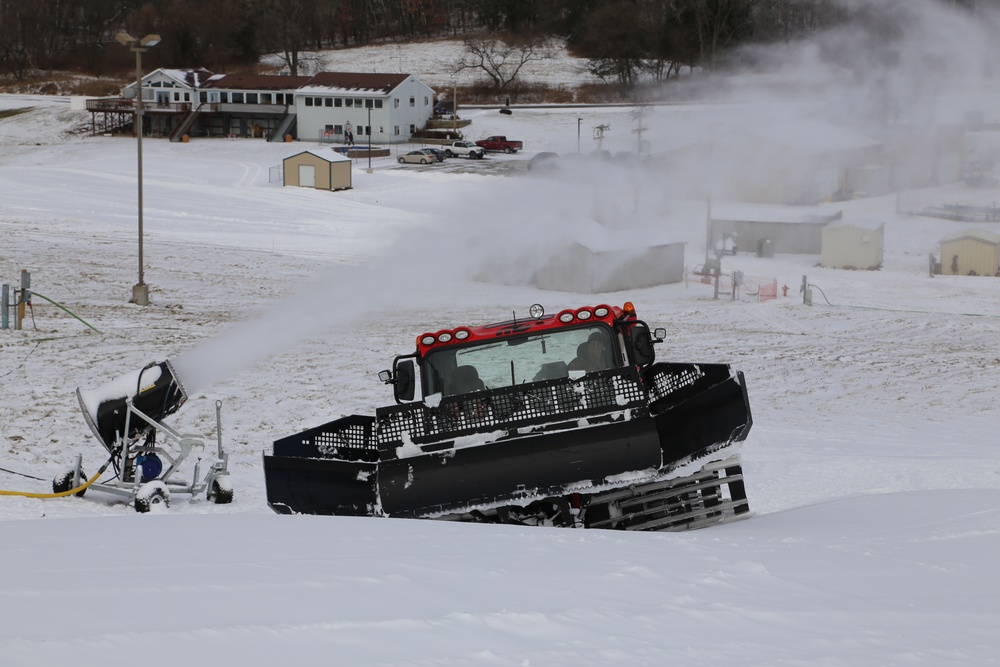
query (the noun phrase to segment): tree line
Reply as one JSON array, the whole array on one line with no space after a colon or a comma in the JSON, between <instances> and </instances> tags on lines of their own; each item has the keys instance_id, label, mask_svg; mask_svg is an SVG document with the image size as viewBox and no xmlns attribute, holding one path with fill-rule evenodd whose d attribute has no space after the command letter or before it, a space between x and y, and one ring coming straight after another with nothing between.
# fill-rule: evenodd
<instances>
[{"instance_id":1,"label":"tree line","mask_svg":"<svg viewBox=\"0 0 1000 667\"><path fill-rule=\"evenodd\" d=\"M0 0L0 67L18 80L36 70L71 69L98 76L127 72L135 58L113 38L122 30L139 37L156 32L163 42L144 57L146 67L204 67L221 73L254 66L263 54L279 53L292 74L298 72L302 52L446 36L505 44L509 48L532 50L547 37L563 37L576 55L588 59L593 73L606 80L630 86L644 72L662 80L676 74L683 67L714 68L727 53L742 45L793 39L863 17L869 3L838 0L81 0ZM934 0L978 12L983 3L997 4L1000 0Z\"/></svg>"}]
</instances>

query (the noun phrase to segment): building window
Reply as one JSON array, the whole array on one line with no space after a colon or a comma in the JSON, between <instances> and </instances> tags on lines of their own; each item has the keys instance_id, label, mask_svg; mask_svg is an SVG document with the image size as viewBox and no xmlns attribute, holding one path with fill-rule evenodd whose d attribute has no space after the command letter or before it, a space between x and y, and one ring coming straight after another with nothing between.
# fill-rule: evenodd
<instances>
[{"instance_id":1,"label":"building window","mask_svg":"<svg viewBox=\"0 0 1000 667\"><path fill-rule=\"evenodd\" d=\"M343 102L342 98L333 98L334 100L334 106L335 108L339 108L343 106Z\"/></svg>"},{"instance_id":2,"label":"building window","mask_svg":"<svg viewBox=\"0 0 1000 667\"><path fill-rule=\"evenodd\" d=\"M369 98L370 99L365 99L365 108L370 109L374 108L374 100Z\"/></svg>"},{"instance_id":3,"label":"building window","mask_svg":"<svg viewBox=\"0 0 1000 667\"><path fill-rule=\"evenodd\" d=\"M424 106L428 106L429 102L429 100L427 96L425 96L424 99Z\"/></svg>"},{"instance_id":4,"label":"building window","mask_svg":"<svg viewBox=\"0 0 1000 667\"><path fill-rule=\"evenodd\" d=\"M416 130L416 128L415 124L411 124L409 127L409 132L411 135L415 134Z\"/></svg>"},{"instance_id":5,"label":"building window","mask_svg":"<svg viewBox=\"0 0 1000 667\"><path fill-rule=\"evenodd\" d=\"M384 128L383 126L379 126L379 133L380 135L384 134Z\"/></svg>"},{"instance_id":6,"label":"building window","mask_svg":"<svg viewBox=\"0 0 1000 667\"><path fill-rule=\"evenodd\" d=\"M393 134L398 136L399 134L400 136L400 127L398 126L394 126L394 129Z\"/></svg>"},{"instance_id":7,"label":"building window","mask_svg":"<svg viewBox=\"0 0 1000 667\"><path fill-rule=\"evenodd\" d=\"M353 107L353 98L346 98L345 101L345 105L348 109Z\"/></svg>"},{"instance_id":8,"label":"building window","mask_svg":"<svg viewBox=\"0 0 1000 667\"><path fill-rule=\"evenodd\" d=\"M400 106L400 99L398 98L394 98L394 108L399 108Z\"/></svg>"},{"instance_id":9,"label":"building window","mask_svg":"<svg viewBox=\"0 0 1000 667\"><path fill-rule=\"evenodd\" d=\"M345 132L342 125L334 125L333 128L333 133L336 135L341 135Z\"/></svg>"},{"instance_id":10,"label":"building window","mask_svg":"<svg viewBox=\"0 0 1000 667\"><path fill-rule=\"evenodd\" d=\"M325 107L332 107L333 105L333 98L324 98L324 103Z\"/></svg>"},{"instance_id":11,"label":"building window","mask_svg":"<svg viewBox=\"0 0 1000 667\"><path fill-rule=\"evenodd\" d=\"M415 97L411 96L409 99L409 106L411 107L415 107Z\"/></svg>"},{"instance_id":12,"label":"building window","mask_svg":"<svg viewBox=\"0 0 1000 667\"><path fill-rule=\"evenodd\" d=\"M360 109L363 105L362 99L360 98L354 98L354 106Z\"/></svg>"},{"instance_id":13,"label":"building window","mask_svg":"<svg viewBox=\"0 0 1000 667\"><path fill-rule=\"evenodd\" d=\"M304 99L305 105L306 107L310 107L313 106L313 98L309 97L305 97Z\"/></svg>"},{"instance_id":14,"label":"building window","mask_svg":"<svg viewBox=\"0 0 1000 667\"><path fill-rule=\"evenodd\" d=\"M246 93L246 104L258 104L258 93Z\"/></svg>"},{"instance_id":15,"label":"building window","mask_svg":"<svg viewBox=\"0 0 1000 667\"><path fill-rule=\"evenodd\" d=\"M208 99L208 94L204 91L200 91L199 94L199 102L202 103L207 103Z\"/></svg>"},{"instance_id":16,"label":"building window","mask_svg":"<svg viewBox=\"0 0 1000 667\"><path fill-rule=\"evenodd\" d=\"M220 92L220 102L223 103L228 103L229 101L229 93L227 92Z\"/></svg>"},{"instance_id":17,"label":"building window","mask_svg":"<svg viewBox=\"0 0 1000 667\"><path fill-rule=\"evenodd\" d=\"M190 102L191 100L191 96L189 92L185 92L184 95L184 101L186 102Z\"/></svg>"}]
</instances>

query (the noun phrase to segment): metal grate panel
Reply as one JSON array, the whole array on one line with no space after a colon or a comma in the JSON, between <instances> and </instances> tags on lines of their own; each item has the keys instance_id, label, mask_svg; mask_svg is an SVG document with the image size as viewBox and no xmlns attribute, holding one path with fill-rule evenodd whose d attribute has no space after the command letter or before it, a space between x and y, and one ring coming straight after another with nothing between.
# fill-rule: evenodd
<instances>
[{"instance_id":1,"label":"metal grate panel","mask_svg":"<svg viewBox=\"0 0 1000 667\"><path fill-rule=\"evenodd\" d=\"M432 407L424 403L387 407L377 411L377 436L380 449L397 447L405 442L428 444L471 434L510 430L547 423L578 420L588 417L647 406L647 395L636 371L630 368L593 372L575 381L565 378L442 398L439 404Z\"/></svg>"},{"instance_id":2,"label":"metal grate panel","mask_svg":"<svg viewBox=\"0 0 1000 667\"><path fill-rule=\"evenodd\" d=\"M657 364L649 369L647 376L650 382L651 402L658 400L682 389L696 384L705 374L697 365L687 364Z\"/></svg>"}]
</instances>

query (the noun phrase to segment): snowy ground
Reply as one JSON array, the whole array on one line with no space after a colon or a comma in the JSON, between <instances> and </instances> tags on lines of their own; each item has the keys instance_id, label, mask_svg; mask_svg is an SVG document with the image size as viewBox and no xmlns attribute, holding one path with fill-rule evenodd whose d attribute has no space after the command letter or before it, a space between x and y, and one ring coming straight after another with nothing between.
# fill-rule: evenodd
<instances>
[{"instance_id":1,"label":"snowy ground","mask_svg":"<svg viewBox=\"0 0 1000 667\"><path fill-rule=\"evenodd\" d=\"M87 428L73 393L166 358L190 369L191 400L168 421L181 431L215 435L214 401L223 401L223 432L237 497L228 507L178 496L166 511L143 516L106 493L52 501L0 495L0 665L166 665L188 656L214 664L269 665L281 661L376 665L648 665L677 664L828 665L983 665L997 662L1000 584L993 573L1000 544L1000 467L997 402L1000 385L1000 281L983 277L927 276L927 257L942 236L967 224L896 215L894 196L843 203L845 215L878 216L886 222L886 265L876 273L817 268L818 256L726 257L724 267L790 285L789 296L765 304L712 299L710 288L695 282L595 296L473 281L487 266L534 261L566 240L592 233L595 217L629 235L685 240L691 266L704 256L704 204L684 201L657 174L580 164L565 178L525 171L526 159L538 150L575 151L580 120L584 153L597 147L587 128L604 123L623 128L608 150L629 149L630 109L474 111L472 132L514 134L528 143L526 154L422 167L397 165L392 157L354 164L354 189L336 194L282 187L268 178L291 148L257 141L145 142L145 274L151 306L127 304L137 272L135 142L127 138L65 138L60 132L74 121L64 99L0 97L0 108L34 107L0 123L0 280L17 285L21 268L31 271L33 288L100 330L98 334L38 296L24 331L0 331L0 489L47 492L51 476L80 454L91 472L104 461L104 450ZM660 353L677 360L731 363L746 373L755 424L742 452L753 519L686 534L631 534L351 518L279 517L266 508L260 455L273 440L348 413L368 413L391 399L374 375L424 331L503 318L538 301L549 308L632 300L644 319L671 332ZM922 193L928 200L995 201L1000 193L954 186ZM815 306L804 306L796 291L804 275L823 291ZM669 144L677 116L664 115L660 137Z\"/></svg>"}]
</instances>

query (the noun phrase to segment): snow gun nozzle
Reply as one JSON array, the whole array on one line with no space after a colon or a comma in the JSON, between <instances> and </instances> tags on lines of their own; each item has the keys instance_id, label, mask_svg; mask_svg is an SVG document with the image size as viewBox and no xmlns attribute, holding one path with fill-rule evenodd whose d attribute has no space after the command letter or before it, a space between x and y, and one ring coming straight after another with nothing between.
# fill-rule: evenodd
<instances>
[{"instance_id":1,"label":"snow gun nozzle","mask_svg":"<svg viewBox=\"0 0 1000 667\"><path fill-rule=\"evenodd\" d=\"M116 451L116 442L124 436L130 443L144 437L153 426L140 416L130 413L136 411L156 422L178 410L187 398L187 393L177 378L173 367L168 360L159 363L153 362L139 370L128 373L94 389L77 389L77 397L88 424L95 435L110 452Z\"/></svg>"}]
</instances>

